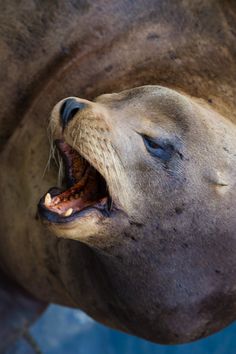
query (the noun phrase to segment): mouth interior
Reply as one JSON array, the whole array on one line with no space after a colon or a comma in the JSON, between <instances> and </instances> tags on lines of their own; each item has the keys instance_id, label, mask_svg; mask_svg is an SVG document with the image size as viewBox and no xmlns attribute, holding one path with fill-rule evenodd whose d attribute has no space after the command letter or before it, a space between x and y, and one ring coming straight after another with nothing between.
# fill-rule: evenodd
<instances>
[{"instance_id":1,"label":"mouth interior","mask_svg":"<svg viewBox=\"0 0 236 354\"><path fill-rule=\"evenodd\" d=\"M107 185L105 180L97 170L85 159L82 156L63 140L57 140L55 142L58 149L63 160L65 169L65 181L67 189L63 191L56 188L51 189L45 196L42 201L44 209L52 213L57 214L58 217L67 218L73 216L90 207L98 209L107 214L109 213L111 206L111 199L109 195Z\"/></svg>"}]
</instances>

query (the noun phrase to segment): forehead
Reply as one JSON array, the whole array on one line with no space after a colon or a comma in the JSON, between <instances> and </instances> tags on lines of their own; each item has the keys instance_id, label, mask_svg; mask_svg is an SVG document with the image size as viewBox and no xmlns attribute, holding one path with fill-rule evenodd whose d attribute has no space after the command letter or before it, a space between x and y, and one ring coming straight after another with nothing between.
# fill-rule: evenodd
<instances>
[{"instance_id":1,"label":"forehead","mask_svg":"<svg viewBox=\"0 0 236 354\"><path fill-rule=\"evenodd\" d=\"M184 115L186 110L190 110L190 106L189 97L188 99L183 95L174 90L170 89L160 86L143 86L123 91L119 93L106 94L96 97L95 101L114 108L118 107L135 106L139 105L141 106L158 107L164 111L171 111L173 106L177 110L182 110Z\"/></svg>"},{"instance_id":2,"label":"forehead","mask_svg":"<svg viewBox=\"0 0 236 354\"><path fill-rule=\"evenodd\" d=\"M141 86L143 87L138 87L131 89L125 90L118 93L104 94L100 96L97 97L95 101L107 104L115 105L120 103L121 104L128 104L133 103L140 100L144 101L146 98L150 98L158 95L158 91L162 88L159 86Z\"/></svg>"},{"instance_id":3,"label":"forehead","mask_svg":"<svg viewBox=\"0 0 236 354\"><path fill-rule=\"evenodd\" d=\"M104 104L107 108L132 113L149 115L149 119L153 121L158 120L162 117L164 119L170 119L183 124L188 124L190 119L193 119L194 113L194 108L190 98L184 96L176 91L160 86L143 86L132 89L123 91L119 93L107 94L98 97L95 101Z\"/></svg>"}]
</instances>

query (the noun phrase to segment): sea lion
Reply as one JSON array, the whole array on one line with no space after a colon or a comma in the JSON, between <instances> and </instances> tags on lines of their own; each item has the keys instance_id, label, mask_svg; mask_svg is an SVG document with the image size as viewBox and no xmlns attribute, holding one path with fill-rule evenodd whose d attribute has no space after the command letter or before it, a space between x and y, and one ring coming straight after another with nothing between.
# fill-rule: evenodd
<instances>
[{"instance_id":1,"label":"sea lion","mask_svg":"<svg viewBox=\"0 0 236 354\"><path fill-rule=\"evenodd\" d=\"M236 197L236 126L208 105L175 91L159 86L144 86L118 93L99 96L94 102L71 97L58 103L53 110L50 122L52 135L66 163L67 189L49 192L41 200L38 211L53 233L61 237L83 242L91 248L104 268L104 282L112 295L109 302L130 332L148 339L162 342L184 340L195 339L216 330L222 321L232 321L236 310L235 293L235 254L236 246L235 237L236 221L235 217ZM219 301L223 303L221 312L216 305ZM226 316L228 306L233 311Z\"/></svg>"},{"instance_id":2,"label":"sea lion","mask_svg":"<svg viewBox=\"0 0 236 354\"><path fill-rule=\"evenodd\" d=\"M32 15L26 19L23 6L12 19L11 3L6 5L0 27L2 36L1 79L1 169L0 182L2 187L0 259L2 271L39 299L80 308L102 323L156 342L169 343L181 343L205 336L223 327L235 319L235 299L234 222L233 218L235 163L234 144L236 115L235 104L236 87L235 82L235 3L231 1L212 1L200 2L181 1L173 3L153 0L131 2L101 2L80 1L81 12L75 10L74 1L65 1L62 8L29 2L32 6ZM105 189L96 195L105 201L106 210L94 210L89 229L83 226L83 233L79 235L77 226L61 233L62 226L68 228L72 223L54 222L60 220L79 222L74 214L59 216L50 224L53 232L43 225L36 214L40 197L44 196L40 204L40 217L46 222L50 221L44 212L45 192L56 183L58 169L54 164L49 171L45 169L50 149L46 133L51 109L60 100L68 96L77 103L84 103L85 107L73 117L61 107L66 99L57 105L52 116L56 128L52 137L61 139L59 119L63 120L65 141L73 146L70 136L72 126L88 113L95 115L95 106L102 116L96 123L106 122L105 133L116 152L122 152L118 163L117 155L112 166L119 169L116 174L125 185L115 187L113 176L104 175L104 166L95 166L102 184L107 181L110 199ZM158 112L158 117L152 113L152 125L133 134L131 124L143 121L144 111ZM165 141L151 141L161 135L150 136L151 132L160 133L155 122L160 123ZM117 118L112 122L119 134L114 136L110 120L111 116ZM129 122L127 132L121 128L123 121ZM125 90L144 85L155 85L129 91ZM73 152L63 141L60 148ZM157 150L153 157L148 148ZM124 120L119 118L123 106ZM101 96L105 92L117 94ZM60 109L65 115L61 119ZM110 228L110 239L106 235Z\"/></svg>"}]
</instances>

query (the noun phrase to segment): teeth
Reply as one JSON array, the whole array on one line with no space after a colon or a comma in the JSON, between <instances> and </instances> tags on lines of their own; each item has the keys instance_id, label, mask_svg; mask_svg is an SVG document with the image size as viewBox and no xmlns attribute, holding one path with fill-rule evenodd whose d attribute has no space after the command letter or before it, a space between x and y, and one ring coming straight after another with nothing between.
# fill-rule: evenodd
<instances>
[{"instance_id":1,"label":"teeth","mask_svg":"<svg viewBox=\"0 0 236 354\"><path fill-rule=\"evenodd\" d=\"M53 201L56 206L60 201L61 201L59 197L55 197Z\"/></svg>"},{"instance_id":2,"label":"teeth","mask_svg":"<svg viewBox=\"0 0 236 354\"><path fill-rule=\"evenodd\" d=\"M75 194L74 198L75 196L75 199L77 199L79 198L79 194Z\"/></svg>"},{"instance_id":3,"label":"teeth","mask_svg":"<svg viewBox=\"0 0 236 354\"><path fill-rule=\"evenodd\" d=\"M46 206L49 206L51 204L52 200L50 193L47 193L45 197L45 201L44 202Z\"/></svg>"},{"instance_id":4,"label":"teeth","mask_svg":"<svg viewBox=\"0 0 236 354\"><path fill-rule=\"evenodd\" d=\"M71 215L73 211L72 207L71 209L70 207L68 210L64 212L63 216L67 217Z\"/></svg>"}]
</instances>

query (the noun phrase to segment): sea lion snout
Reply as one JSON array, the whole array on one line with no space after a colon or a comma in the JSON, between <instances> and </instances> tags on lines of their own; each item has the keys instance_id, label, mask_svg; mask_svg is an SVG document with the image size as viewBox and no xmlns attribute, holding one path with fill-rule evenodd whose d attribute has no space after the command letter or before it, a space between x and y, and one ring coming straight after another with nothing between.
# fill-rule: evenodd
<instances>
[{"instance_id":1,"label":"sea lion snout","mask_svg":"<svg viewBox=\"0 0 236 354\"><path fill-rule=\"evenodd\" d=\"M80 111L86 107L86 104L77 100L73 98L69 98L65 100L64 101L60 109L60 118L61 124L63 128L64 129L70 120L74 118L75 114L79 111Z\"/></svg>"}]
</instances>

